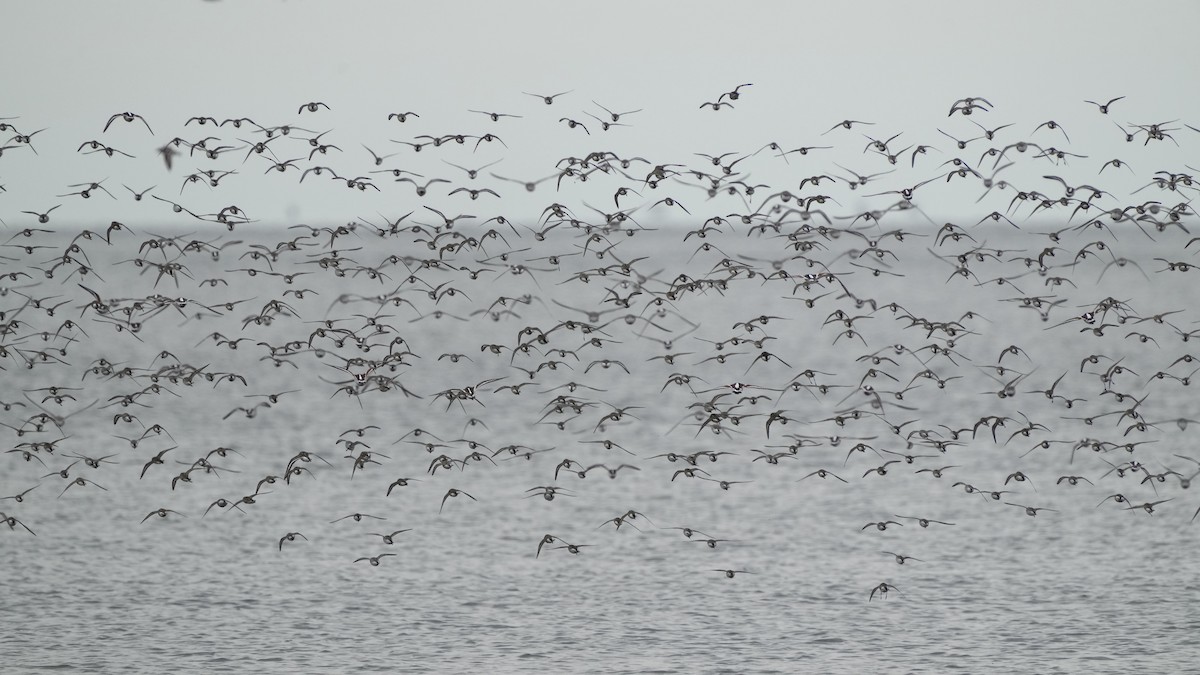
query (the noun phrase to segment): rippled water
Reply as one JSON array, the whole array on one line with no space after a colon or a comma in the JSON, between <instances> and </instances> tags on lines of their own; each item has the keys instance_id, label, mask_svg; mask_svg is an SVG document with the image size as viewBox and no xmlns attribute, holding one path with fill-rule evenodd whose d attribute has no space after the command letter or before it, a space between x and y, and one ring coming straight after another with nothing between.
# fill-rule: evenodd
<instances>
[{"instance_id":1,"label":"rippled water","mask_svg":"<svg viewBox=\"0 0 1200 675\"><path fill-rule=\"evenodd\" d=\"M872 365L858 358L902 341L913 349L935 341L884 309L857 308L830 284L792 291L793 282L746 280L678 298L653 328L642 320L605 327L603 348L587 347L516 394L493 389L529 379L515 368L551 357L484 353L481 343L517 345L520 328L588 318L561 305L598 308L619 276L557 286L571 272L604 262L580 260L534 278L488 274L473 282L452 271L421 271L431 286L450 280L470 297L443 297L435 308L464 317L501 295L538 297L499 321L424 318L408 305L379 310L415 355L396 374L421 400L398 392L334 393L347 374L328 365L357 351L316 337L328 354L301 353L275 368L254 343L306 339L322 319L376 314L371 301L333 302L340 294L387 294L403 278L397 265L390 283L314 275L295 282L321 294L290 302L298 317L280 316L270 325L240 324L288 286L277 278L180 291L118 261L131 249L88 249L106 282L87 282L108 301L160 292L209 303L254 297L222 317L166 308L134 337L89 318L63 364L24 369L11 357L0 381L0 400L25 401L22 391L52 385L83 388L50 412L79 414L10 442L67 438L32 462L6 455L0 480L4 496L38 485L23 503L2 506L37 533L0 527L4 582L0 669L164 672L291 671L818 672L998 670L1013 672L1178 672L1190 669L1196 640L1193 498L1176 475L1157 485L1109 473L1105 459L1192 474L1190 433L1172 421L1198 413L1192 389L1153 377L1190 347L1163 324L1140 325L1159 345L1124 338L1133 327L1117 326L1102 337L1054 325L1112 294L1144 316L1184 308L1182 326L1194 321L1190 275L1153 274L1154 255L1177 256L1178 238L1122 240L1122 254L1144 263L1153 281L1128 269L1087 261L1068 273L1078 285L1048 322L1008 301L1014 289L945 280L954 268L928 254L935 232L896 243L902 277L874 278L861 269L843 279L857 297L900 303L910 314L945 321L978 311L956 343L957 361L924 353L947 387L923 381L900 400L884 395L882 416L851 389L785 391L738 410L760 414L715 435L689 417L689 405L712 397L665 383L672 372L692 373L696 391L739 382L781 389L807 367L824 372L811 382L854 386ZM660 292L680 270L699 277L725 256L778 257L779 244L766 238L721 239L722 252L700 252L671 231L639 233L616 249ZM101 356L119 368L148 368L162 349L186 363L245 375L247 382L169 382L142 407L108 403L148 384L86 371ZM610 408L600 403L559 427L541 422L550 388L574 380L606 391L577 390L578 399L641 406L628 418L596 428ZM1129 419L1066 420L1125 409L1095 376L1111 363L1080 368L1080 358L1103 352L1139 374L1117 375L1111 388L1149 397L1139 410L1154 428L1128 433ZM740 344L726 364L696 362L718 353L703 340L756 335L729 326L763 315L780 316L758 329L779 338L763 347L791 364L750 363L759 350ZM965 433L944 452L906 442L887 427L911 419L908 429L970 428L983 414L1013 417L996 432ZM1036 393L997 399L1001 379L984 371L1010 343L1028 352L1001 362L1023 374L1018 391L1042 390L1066 372L1059 391L1085 399L1069 409ZM434 454L464 457L471 449L458 439L554 450L428 473ZM322 454L288 485L279 480L242 511L207 507L220 497L236 501L266 475L279 475L301 449ZM268 230L248 233L217 262L196 254L186 259L195 280L224 276L248 244L286 238ZM734 485L671 476L685 463L650 456L705 450L734 453L696 466ZM899 389L926 365L889 349L879 367L900 379L875 383L879 391ZM370 424L363 438L378 460L354 471L338 434ZM212 460L220 469L172 488L171 478L220 445L240 452ZM106 489L41 476L69 464L68 453L118 462L71 470ZM788 445L787 432L818 438L775 464L755 460L751 449ZM1026 452L1040 439L1129 441L1149 445L1071 452L1071 442ZM867 346L822 323L837 308L873 317L856 323ZM553 473L566 457L582 463L632 464L617 475ZM434 452L396 440L418 426L449 442ZM356 241L379 259L385 246L421 256L416 245L364 235ZM863 525L898 514L953 522L922 528L910 520L881 532ZM1137 503L1171 498L1152 515L1099 500L1118 491ZM502 376L460 406L434 394ZM275 405L221 418L255 394L288 391ZM37 287L81 307L91 299L71 282ZM989 247L1032 248L1026 235L989 230ZM560 328L548 348L575 349L590 336ZM646 360L667 351L646 336L675 337L676 365ZM174 438L151 435L134 447L120 439L157 422ZM711 548L668 528L683 525L726 540ZM887 451L927 456L873 473ZM578 555L537 544L545 533L583 547ZM951 485L960 480L987 490L1012 490L999 501ZM17 429L36 409L27 403L1 418ZM573 494L546 501L528 488L562 486ZM631 509L645 514L618 529L601 523ZM30 312L26 322L51 330L63 320ZM233 351L205 335L250 336ZM390 548L367 533L407 529ZM165 462L138 476L149 457L172 445ZM1025 423L1018 413L1047 428L1008 440ZM1056 509L1030 517L1003 501ZM789 424L765 427L771 410L788 410ZM824 466L849 481L801 477ZM860 241L826 239L830 257ZM914 470L956 464L940 480ZM1078 474L1096 484L1055 484L1058 476ZM592 367L599 358L619 359L631 369ZM359 511L387 520L331 521ZM421 479L386 495L392 480L407 476ZM182 513L138 523L160 506ZM856 407L862 418L819 422ZM611 438L630 453L583 442ZM376 567L355 559L393 552ZM1024 281L1029 296L1044 282L1035 274ZM141 423L113 422L122 411L135 413ZM451 487L476 497L442 500ZM306 539L278 545L287 532L302 532ZM902 566L882 550L916 557ZM868 597L882 581L898 591ZM470 357L454 364L438 355L458 352ZM414 292L421 313L436 305ZM1031 481L1004 483L1018 469ZM860 439L874 449L847 454ZM717 569L747 570L730 580Z\"/></svg>"}]
</instances>

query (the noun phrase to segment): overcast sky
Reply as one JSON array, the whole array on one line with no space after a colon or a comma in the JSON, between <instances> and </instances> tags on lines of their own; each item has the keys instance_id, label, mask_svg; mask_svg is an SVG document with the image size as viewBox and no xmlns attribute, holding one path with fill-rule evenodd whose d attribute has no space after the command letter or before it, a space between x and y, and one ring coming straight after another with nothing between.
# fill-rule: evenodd
<instances>
[{"instance_id":1,"label":"overcast sky","mask_svg":"<svg viewBox=\"0 0 1200 675\"><path fill-rule=\"evenodd\" d=\"M296 186L297 173L263 175L271 162L236 151L213 163L185 158L168 174L154 149L177 135L193 141L211 132L234 146L254 135L227 127L219 132L183 124L190 116L249 117L264 125L295 124L321 133L344 152L316 160L355 176L375 167L361 144L397 156L384 163L466 185L465 175L442 160L471 168L499 160L489 171L528 180L553 174L556 159L603 148L660 162L698 162L691 153L753 152L772 140L789 147L836 144L840 154L828 156L863 174L888 168L881 158L864 155L862 131L822 133L845 118L875 122L866 134L901 135L897 145L930 144L956 151L938 128L967 139L979 134L966 118L946 116L953 101L966 96L986 97L996 109L972 117L990 127L1013 122L1002 141L1032 140L1089 156L1059 169L1086 183L1105 161L1122 153L1137 173L1105 177L1130 191L1159 169L1182 170L1188 155L1200 157L1200 135L1177 123L1179 143L1123 144L1115 124L1185 121L1200 127L1194 59L1178 48L1200 21L1200 3L1044 2L756 2L314 2L163 2L146 0L115 3L10 1L5 4L4 70L0 112L25 133L47 128L32 139L38 155L19 147L0 156L0 216L11 226L25 222L18 212L63 204L62 219L86 222L92 215L78 200L61 199L67 185L104 178L123 202L109 207L132 221L153 221L164 213L128 202L122 182L207 213L236 202L261 221L334 221L411 210L412 189L376 177L384 192L360 195L334 183ZM834 169L826 160L793 167L765 153L744 164L754 181L794 189L797 178ZM397 142L422 134L498 134L508 146L451 147L418 156ZM548 184L532 196L511 185L502 204L462 204L488 214L535 215L556 197ZM211 165L240 172L218 189L182 185L183 175ZM928 196L921 204L951 217L972 204L979 190ZM603 132L585 112L601 113L593 101L616 111L644 110L624 118L631 126ZM935 175L946 154L916 170L906 167L881 189L897 189ZM699 105L742 83L753 83L731 109L701 110ZM78 145L95 138L137 158L77 154ZM102 135L110 115L127 110L143 115L155 132L119 120ZM1106 117L1083 99L1104 100L1126 95ZM495 123L468 108L523 115ZM564 93L551 107L521 92ZM1053 118L1071 134L1068 140L1037 125ZM324 101L332 110L296 114L307 101ZM564 116L587 123L591 136L557 121ZM401 125L386 115L409 110L421 115ZM962 153L973 162L988 145L981 140ZM585 197L611 205L611 186ZM293 139L281 159L307 155Z\"/></svg>"}]
</instances>

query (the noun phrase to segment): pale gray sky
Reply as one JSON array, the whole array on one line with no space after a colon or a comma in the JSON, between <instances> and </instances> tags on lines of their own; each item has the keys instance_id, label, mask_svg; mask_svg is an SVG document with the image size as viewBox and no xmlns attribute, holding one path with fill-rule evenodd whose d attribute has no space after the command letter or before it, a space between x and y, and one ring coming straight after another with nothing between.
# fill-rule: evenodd
<instances>
[{"instance_id":1,"label":"pale gray sky","mask_svg":"<svg viewBox=\"0 0 1200 675\"><path fill-rule=\"evenodd\" d=\"M183 124L192 115L248 116L265 125L291 123L322 132L345 152L323 162L353 175L375 168L360 143L398 155L386 163L465 184L461 173L440 160L470 166L503 159L492 171L525 179L550 175L557 159L604 148L661 162L697 162L692 153L751 152L774 140L789 148L835 141L841 149L832 158L863 174L888 168L880 158L864 155L859 131L820 135L846 117L876 122L866 133L905 133L896 143L953 146L937 128L968 138L979 134L966 118L946 116L953 100L982 95L996 110L973 118L989 126L1012 122L1001 141L1030 140L1090 156L1059 169L1086 183L1105 160L1122 155L1138 173L1104 177L1129 193L1157 169L1183 170L1181 159L1200 150L1200 135L1185 128L1176 135L1183 150L1167 143L1123 144L1113 123L1148 123L1179 119L1200 126L1194 63L1170 45L1180 26L1200 26L1200 3L1058 2L649 3L493 2L171 2L143 0L120 3L12 1L5 4L6 29L0 52L5 67L0 112L24 132L48 129L33 139L38 157L21 148L0 156L0 215L11 225L22 223L16 214L64 203L62 218L85 223L92 215L76 201L58 198L68 184L107 178L123 202L107 209L132 222L155 222L164 212L127 201L121 182L138 189L158 184L155 193L206 213L237 202L262 221L342 222L380 212L395 216L412 208L411 191L379 176L382 194L360 194L333 183L296 186L296 173L263 175L267 161L235 152L215 162L184 161L167 175L153 148L177 135L193 141L211 130ZM754 181L794 189L799 178L834 168L824 159L786 165L764 153L746 164ZM490 130L510 146L452 147L417 155L390 140L411 140L416 134L484 133ZM496 204L452 202L470 213L534 215L555 197L549 189L530 195L511 190ZM191 185L179 196L183 175L208 166L239 169L218 191ZM978 193L944 186L919 204L936 202L946 219L971 205ZM593 100L617 111L645 109L627 118L632 126L602 133L584 111L598 112ZM734 110L699 110L699 105L742 83L753 83ZM897 189L935 175L938 161L899 172L880 189ZM79 144L94 138L135 155L136 159L76 154ZM110 114L128 110L144 115L155 131L119 122L101 135ZM1108 118L1081 101L1123 96ZM1032 133L1037 123L1058 119L1071 134L1071 143L1045 129ZM610 184L584 196L598 207L612 207ZM525 115L495 124L469 108ZM591 138L556 121L564 115L590 124ZM567 92L551 107L521 92ZM405 124L386 121L387 113L413 110L422 116ZM333 110L296 114L299 104L324 100ZM974 162L988 145L980 140L960 154ZM251 135L227 128L216 134L231 143ZM307 154L294 141L281 159Z\"/></svg>"}]
</instances>

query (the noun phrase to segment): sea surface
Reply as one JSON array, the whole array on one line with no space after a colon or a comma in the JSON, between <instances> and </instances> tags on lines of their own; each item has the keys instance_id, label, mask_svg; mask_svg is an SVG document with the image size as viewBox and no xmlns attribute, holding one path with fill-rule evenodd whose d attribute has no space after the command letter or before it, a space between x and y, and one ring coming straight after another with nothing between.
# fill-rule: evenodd
<instances>
[{"instance_id":1,"label":"sea surface","mask_svg":"<svg viewBox=\"0 0 1200 675\"><path fill-rule=\"evenodd\" d=\"M956 242L928 223L893 220L855 235L813 229L794 238L732 224L703 240L677 228L586 231L565 225L534 244L530 232L468 223L455 229L475 238L492 227L511 241L483 240L483 248L431 253L419 232L379 235L365 226L347 234L247 225L192 234L119 231L84 244L92 274L6 280L3 307L23 325L7 337L0 387L6 442L17 451L0 458L0 497L36 489L0 508L21 523L0 529L0 672L595 672L599 673L1186 672L1195 669L1199 632L1195 477L1197 398L1184 334L1196 323L1194 274L1166 271L1162 261L1191 257L1184 231L1071 232L1048 270L1012 261L1055 244L1044 234L988 222ZM388 275L336 274L317 262L331 250ZM31 239L61 252L79 229L53 227ZM1128 265L1075 253L1091 240L1105 240ZM304 246L268 262L250 255L299 235ZM134 259L186 264L179 282ZM143 303L120 321L98 315L89 289L113 312ZM493 257L527 245L522 273ZM227 248L179 253L186 241L219 239ZM230 269L311 273L291 280ZM1037 310L1016 299L1039 297L1062 303ZM20 443L53 442L24 461ZM679 291L681 274L714 282ZM863 254L871 241L895 256ZM177 243L138 249L158 236ZM444 453L451 468L430 467Z\"/></svg>"}]
</instances>

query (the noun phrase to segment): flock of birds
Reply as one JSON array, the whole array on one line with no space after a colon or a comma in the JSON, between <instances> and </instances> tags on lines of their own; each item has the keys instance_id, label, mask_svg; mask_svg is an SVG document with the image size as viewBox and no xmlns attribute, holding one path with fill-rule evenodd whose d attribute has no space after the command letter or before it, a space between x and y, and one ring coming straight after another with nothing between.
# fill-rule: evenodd
<instances>
[{"instance_id":1,"label":"flock of birds","mask_svg":"<svg viewBox=\"0 0 1200 675\"><path fill-rule=\"evenodd\" d=\"M49 502L105 492L115 471L161 487L169 502L149 504L138 525L187 527L190 518L251 517L281 490L305 491L308 481L347 481L379 506L376 512L330 513L325 526L373 525L347 563L380 567L410 530L378 515L418 484L438 486L422 497L440 515L481 506L503 515L504 499L585 500L596 479L710 486L698 499L755 488L765 475L786 476L789 488L870 492L874 481L904 475L936 482L930 513L893 513L847 527L865 537L910 529L956 527L932 509L961 494L1020 517L1064 518L1062 505L1197 519L1184 495L1200 466L1181 438L1196 414L1186 393L1200 366L1186 348L1200 334L1193 308L1100 294L1105 279L1165 300L1177 274L1192 270L1195 180L1186 164L1146 173L1139 150L1179 145L1197 128L1178 122L1116 123L1123 97L1080 103L1086 114L1113 117L1111 145L1128 157L1086 155L1058 121L992 124L993 104L980 96L954 101L937 135L909 142L881 120L846 120L814 130L810 146L780 144L651 160L598 150L564 158L536 179L506 176L460 156L508 151L506 125L557 124L587 144L638 123L640 111L600 106L560 115L575 92L531 96L508 112L472 110L476 131L392 139L397 153L380 153L335 131L316 132L330 106L320 100L299 105L294 122L193 116L168 140L139 112L113 113L75 152L95 157L96 174L116 175L139 161L127 145L151 140L164 181L150 187L113 180L69 180L52 197L0 192L0 422L10 440L0 471L0 520L13 535L45 535L38 513ZM287 179L304 192L335 181L356 192L386 192L396 212L337 225L260 226L242 205L207 208L227 184ZM205 396L225 402L212 436L236 436L282 409L335 399L356 402L364 417L339 429L312 428L306 448L251 448L176 432ZM600 527L679 538L722 552L730 541L705 523L665 523L634 506L530 539L528 557L585 554ZM0 119L0 173L21 172L53 131L14 115ZM982 210L961 222L934 223L923 195L942 189L968 193ZM755 91L746 83L701 104L696 115L735 115ZM473 475L511 471L511 496L472 495ZM981 447L998 447L1010 469L1000 483L976 472ZM157 227L108 220L104 205L133 201ZM899 565L929 564L903 535L881 551ZM500 216L506 196L544 197L540 214ZM264 545L293 556L317 533L283 532ZM1122 171L1142 179L1139 189L1116 195L1100 185ZM859 154L862 173L820 159L836 147ZM397 129L434 122L406 110L386 115ZM584 187L612 198L601 209L569 198ZM887 579L863 590L870 601L898 589ZM727 578L762 570L700 563ZM396 412L385 422L366 411L378 399ZM787 183L757 184L750 172L783 174ZM872 207L853 213L844 204L857 197ZM247 472L257 461L275 468L264 476Z\"/></svg>"}]
</instances>

